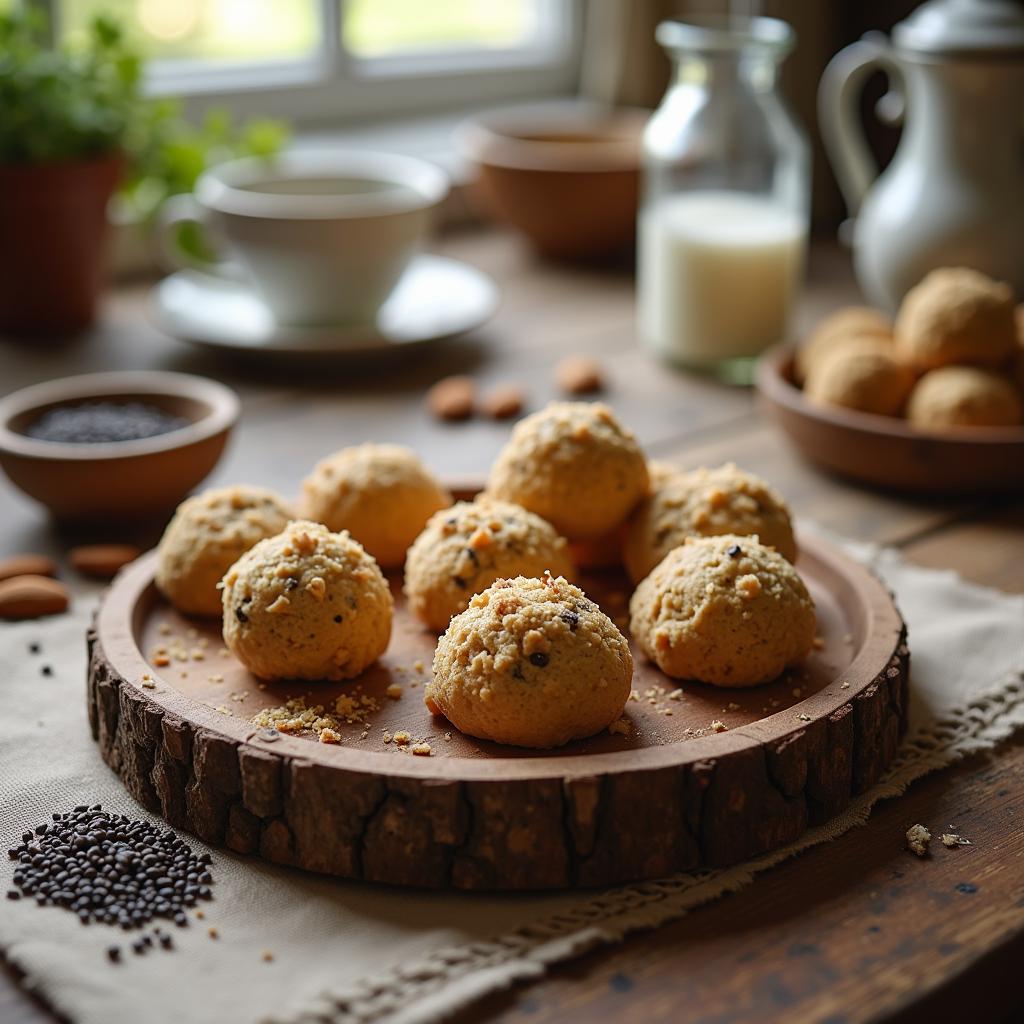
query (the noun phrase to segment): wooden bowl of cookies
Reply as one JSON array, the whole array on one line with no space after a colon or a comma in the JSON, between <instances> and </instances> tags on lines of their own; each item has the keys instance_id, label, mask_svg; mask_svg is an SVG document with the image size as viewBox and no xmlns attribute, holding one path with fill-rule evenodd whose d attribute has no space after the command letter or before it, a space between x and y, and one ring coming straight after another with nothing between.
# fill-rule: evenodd
<instances>
[{"instance_id":1,"label":"wooden bowl of cookies","mask_svg":"<svg viewBox=\"0 0 1024 1024\"><path fill-rule=\"evenodd\" d=\"M239 412L239 399L229 388L211 379L178 373L125 371L83 375L44 382L19 390L0 400L0 466L18 488L48 508L56 519L66 522L130 522L168 513L184 495L206 477L217 464Z\"/></svg>"},{"instance_id":2,"label":"wooden bowl of cookies","mask_svg":"<svg viewBox=\"0 0 1024 1024\"><path fill-rule=\"evenodd\" d=\"M1024 490L1024 319L1008 287L962 267L934 271L906 296L895 322L867 307L846 307L825 318L801 345L780 347L764 355L757 370L757 385L764 406L805 458L830 471L875 486L922 493L998 493Z\"/></svg>"}]
</instances>

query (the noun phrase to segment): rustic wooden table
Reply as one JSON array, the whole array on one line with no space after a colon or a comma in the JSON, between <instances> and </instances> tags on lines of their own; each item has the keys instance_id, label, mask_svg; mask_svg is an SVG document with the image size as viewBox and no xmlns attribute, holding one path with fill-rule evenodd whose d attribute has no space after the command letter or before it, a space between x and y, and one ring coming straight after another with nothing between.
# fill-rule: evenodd
<instances>
[{"instance_id":1,"label":"rustic wooden table","mask_svg":"<svg viewBox=\"0 0 1024 1024\"><path fill-rule=\"evenodd\" d=\"M625 273L568 269L538 264L506 235L482 232L447 237L437 248L493 273L503 287L503 305L492 323L476 334L381 369L345 367L330 375L277 366L270 370L230 364L158 334L145 320L146 285L119 288L109 298L102 328L69 346L4 343L0 353L3 393L38 380L109 368L161 368L206 374L231 383L244 399L241 424L214 481L255 480L292 493L312 459L336 447L368 440L411 443L442 474L484 473L509 427L481 420L459 425L438 424L424 410L423 392L434 380L454 372L472 373L482 384L520 382L536 408L555 395L550 370L565 354L583 352L599 357L608 371L608 399L654 455L689 466L732 459L772 480L800 514L851 537L894 544L916 563L955 569L970 580L1024 593L1024 500L926 499L869 492L821 474L799 460L761 415L751 392L668 371L637 350L634 338L632 282ZM1021 1019L1024 1003L1011 973L1024 951L1024 743L1017 741L916 784L903 798L880 805L867 825L778 867L735 896L721 899L673 924L552 969L543 981L488 998L460 1014L459 1021L730 1021L840 1022L894 1018L947 1020L967 1012L982 1020ZM62 551L71 537L57 533L29 501L0 480L0 555L31 550ZM824 244L814 249L798 329L856 294L845 255ZM913 822L956 823L975 843L951 856L919 861L904 850L903 832ZM19 988L9 972L0 976L0 1021L37 1024L53 1017Z\"/></svg>"}]
</instances>

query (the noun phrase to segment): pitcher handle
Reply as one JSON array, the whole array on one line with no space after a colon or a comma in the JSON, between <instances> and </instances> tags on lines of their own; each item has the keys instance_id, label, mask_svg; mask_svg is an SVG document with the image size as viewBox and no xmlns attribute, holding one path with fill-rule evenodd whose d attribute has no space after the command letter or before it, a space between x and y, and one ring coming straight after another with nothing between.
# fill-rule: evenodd
<instances>
[{"instance_id":1,"label":"pitcher handle","mask_svg":"<svg viewBox=\"0 0 1024 1024\"><path fill-rule=\"evenodd\" d=\"M861 123L859 99L864 82L874 71L883 70L891 77L897 75L898 69L881 40L870 35L849 45L835 55L824 70L818 94L818 118L824 146L835 174L850 217L855 219L866 194L879 173L878 166L867 144Z\"/></svg>"}]
</instances>

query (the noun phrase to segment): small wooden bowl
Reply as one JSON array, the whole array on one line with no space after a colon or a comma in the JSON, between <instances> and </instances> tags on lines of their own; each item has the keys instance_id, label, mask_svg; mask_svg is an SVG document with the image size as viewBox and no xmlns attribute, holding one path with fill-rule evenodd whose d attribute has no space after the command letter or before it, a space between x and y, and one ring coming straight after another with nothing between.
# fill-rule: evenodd
<instances>
[{"instance_id":1,"label":"small wooden bowl","mask_svg":"<svg viewBox=\"0 0 1024 1024\"><path fill-rule=\"evenodd\" d=\"M64 378L31 386L0 399L0 465L13 483L30 496L45 505L58 520L69 522L124 522L140 520L169 512L217 464L239 412L239 400L232 390L207 378L168 372L110 372ZM23 433L27 426L47 410L88 400L142 401L190 421L183 428L149 438L115 443L63 443L38 440Z\"/></svg>"},{"instance_id":2,"label":"small wooden bowl","mask_svg":"<svg viewBox=\"0 0 1024 1024\"><path fill-rule=\"evenodd\" d=\"M480 205L491 215L521 231L541 253L556 259L599 260L627 250L634 242L639 186L641 132L650 112L625 108L603 109L580 104L497 110L465 123L456 134L460 150L478 172L473 191Z\"/></svg>"},{"instance_id":3,"label":"small wooden bowl","mask_svg":"<svg viewBox=\"0 0 1024 1024\"><path fill-rule=\"evenodd\" d=\"M794 349L782 346L766 353L758 364L756 382L765 410L780 426L803 456L827 470L872 485L915 493L1000 493L1024 491L1024 427L960 429L941 433L925 432L902 420L835 407L818 406L808 401L794 381Z\"/></svg>"}]
</instances>

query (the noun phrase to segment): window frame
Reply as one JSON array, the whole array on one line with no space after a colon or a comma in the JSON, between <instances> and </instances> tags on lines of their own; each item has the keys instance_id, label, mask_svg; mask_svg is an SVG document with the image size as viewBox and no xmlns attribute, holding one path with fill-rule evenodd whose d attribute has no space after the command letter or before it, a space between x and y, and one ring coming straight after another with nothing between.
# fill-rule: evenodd
<instances>
[{"instance_id":1,"label":"window frame","mask_svg":"<svg viewBox=\"0 0 1024 1024\"><path fill-rule=\"evenodd\" d=\"M264 116L288 119L296 128L317 127L385 118L392 119L464 107L574 93L578 90L583 24L583 0L536 0L545 22L544 39L537 45L505 50L467 47L359 59L344 48L342 32L345 0L317 0L321 35L321 46L304 58L223 63L205 60L150 62L146 83L147 95L180 97L187 117L200 117L211 108L228 107L239 117ZM59 0L22 0L48 10L54 35L58 34Z\"/></svg>"}]
</instances>

